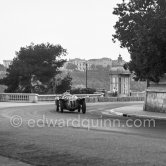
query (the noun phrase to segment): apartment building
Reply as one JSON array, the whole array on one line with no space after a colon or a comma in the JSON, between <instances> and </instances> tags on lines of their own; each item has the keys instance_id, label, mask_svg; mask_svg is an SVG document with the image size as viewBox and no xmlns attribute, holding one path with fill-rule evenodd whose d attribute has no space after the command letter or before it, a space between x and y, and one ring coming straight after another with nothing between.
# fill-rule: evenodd
<instances>
[{"instance_id":1,"label":"apartment building","mask_svg":"<svg viewBox=\"0 0 166 166\"><path fill-rule=\"evenodd\" d=\"M74 59L69 59L69 61L65 63L63 69L65 70L68 63L72 63L76 65L77 66L77 70L81 71L85 71L86 67L86 63L87 64L87 68L88 70L92 69L92 65L96 66L100 65L104 67L110 66L111 68L112 64L112 60L108 58L94 59L87 60L83 59L76 58Z\"/></svg>"},{"instance_id":2,"label":"apartment building","mask_svg":"<svg viewBox=\"0 0 166 166\"><path fill-rule=\"evenodd\" d=\"M100 59L92 59L88 60L88 63L91 65L98 66L99 65L105 67L110 66L111 68L112 64L112 60L109 58L102 58Z\"/></svg>"},{"instance_id":3,"label":"apartment building","mask_svg":"<svg viewBox=\"0 0 166 166\"><path fill-rule=\"evenodd\" d=\"M3 64L7 69L9 66L12 62L12 60L3 60Z\"/></svg>"}]
</instances>

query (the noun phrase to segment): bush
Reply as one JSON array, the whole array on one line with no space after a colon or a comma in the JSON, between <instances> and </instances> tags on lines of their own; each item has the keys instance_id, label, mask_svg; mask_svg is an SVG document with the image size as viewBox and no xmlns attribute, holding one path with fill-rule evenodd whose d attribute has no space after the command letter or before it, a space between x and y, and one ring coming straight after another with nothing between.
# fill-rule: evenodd
<instances>
[{"instance_id":1,"label":"bush","mask_svg":"<svg viewBox=\"0 0 166 166\"><path fill-rule=\"evenodd\" d=\"M96 90L92 88L75 88L77 89L73 89L69 92L72 94L94 94L92 93L96 92Z\"/></svg>"}]
</instances>

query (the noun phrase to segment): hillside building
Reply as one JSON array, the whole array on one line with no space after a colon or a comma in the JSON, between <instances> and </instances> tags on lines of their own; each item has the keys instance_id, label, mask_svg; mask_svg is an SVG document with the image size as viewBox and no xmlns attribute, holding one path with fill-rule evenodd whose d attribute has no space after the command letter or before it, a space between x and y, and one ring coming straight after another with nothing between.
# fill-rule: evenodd
<instances>
[{"instance_id":1,"label":"hillside building","mask_svg":"<svg viewBox=\"0 0 166 166\"><path fill-rule=\"evenodd\" d=\"M77 70L81 71L85 71L86 69L86 63L87 65L87 69L89 70L93 70L93 67L91 66L97 67L95 66L100 66L105 67L110 66L111 69L112 65L112 60L109 58L93 59L88 60L76 58L74 59L69 59L69 61L64 64L63 68L60 69L65 70L66 70L66 67L68 63L72 63L76 65L77 66Z\"/></svg>"},{"instance_id":2,"label":"hillside building","mask_svg":"<svg viewBox=\"0 0 166 166\"><path fill-rule=\"evenodd\" d=\"M109 58L102 58L100 59L92 59L88 60L88 63L91 65L98 66L99 65L103 67L107 67L108 66L112 67L112 60Z\"/></svg>"},{"instance_id":3,"label":"hillside building","mask_svg":"<svg viewBox=\"0 0 166 166\"><path fill-rule=\"evenodd\" d=\"M81 71L85 71L86 69L86 62L87 64L87 69L90 69L90 64L88 63L89 62L83 59L75 58L76 59L71 59L67 62L75 64L77 66L77 70Z\"/></svg>"},{"instance_id":4,"label":"hillside building","mask_svg":"<svg viewBox=\"0 0 166 166\"><path fill-rule=\"evenodd\" d=\"M10 64L11 66L12 60L3 60L3 64L7 69L9 66Z\"/></svg>"}]
</instances>

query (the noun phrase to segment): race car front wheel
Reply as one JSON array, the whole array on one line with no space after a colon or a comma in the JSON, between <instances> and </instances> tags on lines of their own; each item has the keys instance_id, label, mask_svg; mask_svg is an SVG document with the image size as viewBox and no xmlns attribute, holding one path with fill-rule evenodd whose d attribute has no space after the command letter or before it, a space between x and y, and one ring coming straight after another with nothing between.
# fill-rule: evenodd
<instances>
[{"instance_id":1,"label":"race car front wheel","mask_svg":"<svg viewBox=\"0 0 166 166\"><path fill-rule=\"evenodd\" d=\"M80 113L80 105L78 108L78 113Z\"/></svg>"},{"instance_id":2,"label":"race car front wheel","mask_svg":"<svg viewBox=\"0 0 166 166\"><path fill-rule=\"evenodd\" d=\"M61 113L63 113L63 109L64 110L62 101L61 100L60 107Z\"/></svg>"},{"instance_id":3,"label":"race car front wheel","mask_svg":"<svg viewBox=\"0 0 166 166\"><path fill-rule=\"evenodd\" d=\"M82 113L85 114L86 112L86 105L85 100L82 104Z\"/></svg>"}]
</instances>

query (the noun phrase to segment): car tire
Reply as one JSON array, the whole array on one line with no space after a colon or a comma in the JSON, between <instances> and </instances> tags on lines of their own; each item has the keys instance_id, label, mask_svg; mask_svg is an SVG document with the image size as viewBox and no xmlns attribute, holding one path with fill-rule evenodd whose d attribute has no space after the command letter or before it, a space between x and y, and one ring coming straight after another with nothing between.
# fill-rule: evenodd
<instances>
[{"instance_id":1,"label":"car tire","mask_svg":"<svg viewBox=\"0 0 166 166\"><path fill-rule=\"evenodd\" d=\"M61 112L62 114L64 109L63 106L62 101L61 100L60 107Z\"/></svg>"},{"instance_id":2,"label":"car tire","mask_svg":"<svg viewBox=\"0 0 166 166\"><path fill-rule=\"evenodd\" d=\"M59 112L59 102L60 101L56 100L56 112Z\"/></svg>"},{"instance_id":3,"label":"car tire","mask_svg":"<svg viewBox=\"0 0 166 166\"><path fill-rule=\"evenodd\" d=\"M82 113L85 114L86 112L86 103L87 102L83 101L82 106Z\"/></svg>"},{"instance_id":4,"label":"car tire","mask_svg":"<svg viewBox=\"0 0 166 166\"><path fill-rule=\"evenodd\" d=\"M78 113L80 113L80 106L78 109Z\"/></svg>"}]
</instances>

